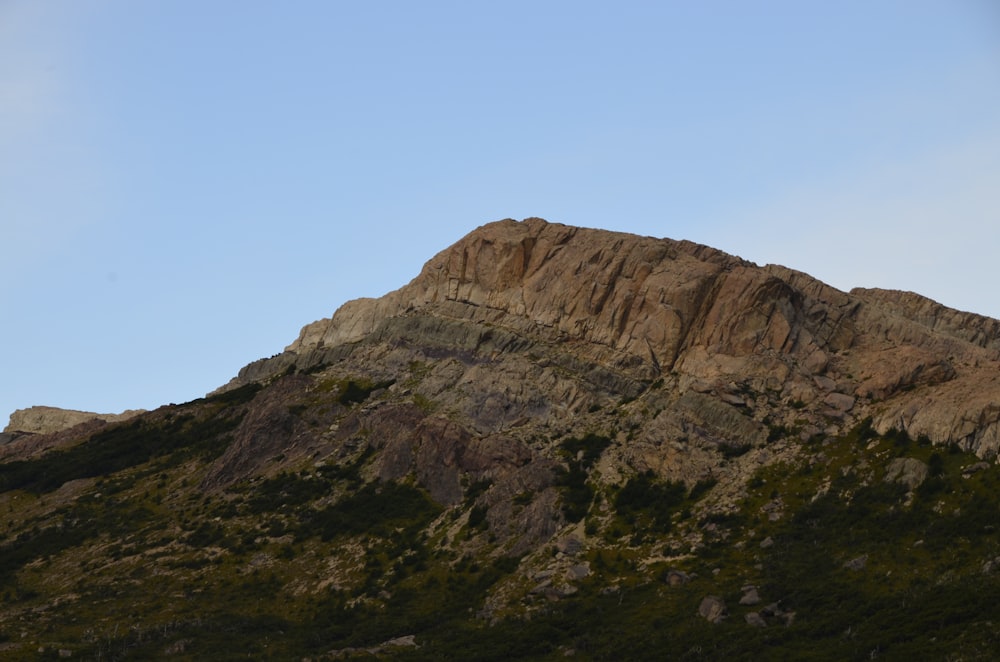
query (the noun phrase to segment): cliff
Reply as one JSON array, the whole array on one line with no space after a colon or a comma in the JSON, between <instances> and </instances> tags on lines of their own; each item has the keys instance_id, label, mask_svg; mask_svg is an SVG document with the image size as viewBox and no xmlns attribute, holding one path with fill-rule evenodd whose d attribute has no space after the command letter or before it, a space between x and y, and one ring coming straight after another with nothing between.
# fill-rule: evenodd
<instances>
[{"instance_id":1,"label":"cliff","mask_svg":"<svg viewBox=\"0 0 1000 662\"><path fill-rule=\"evenodd\" d=\"M774 265L761 267L699 244L578 228L528 218L524 223L508 220L485 225L431 259L412 283L381 298L349 301L330 318L307 325L282 355L248 366L233 385L272 375L293 365L300 369L335 361L356 345L372 346L396 337L491 357L526 344L589 365L594 379L633 394L657 379L674 378L677 391L713 392L721 401L744 399L759 420L787 418L788 403L803 404L794 411L804 430L838 429L870 416L877 430L902 429L915 438L925 436L940 444L956 444L985 458L1000 450L997 376L1000 365L1000 321L955 311L910 293L858 289L845 294L805 274ZM509 375L508 389L537 374L529 369ZM571 411L594 403L582 400L564 403Z\"/></svg>"}]
</instances>

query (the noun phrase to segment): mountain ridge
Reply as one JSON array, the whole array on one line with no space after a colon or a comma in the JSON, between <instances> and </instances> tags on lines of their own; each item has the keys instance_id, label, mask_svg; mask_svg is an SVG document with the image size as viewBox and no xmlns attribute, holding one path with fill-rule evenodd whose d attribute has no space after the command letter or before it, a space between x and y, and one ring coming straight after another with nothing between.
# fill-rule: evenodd
<instances>
[{"instance_id":1,"label":"mountain ridge","mask_svg":"<svg viewBox=\"0 0 1000 662\"><path fill-rule=\"evenodd\" d=\"M898 657L992 659L1000 638L994 614L1000 599L1000 532L996 528L1000 402L995 321L950 310L911 293L864 290L844 293L790 268L757 265L697 244L578 228L529 219L487 224L434 256L409 284L378 299L355 300L304 328L284 353L248 364L233 381L205 397L110 423L94 418L58 432L19 434L0 446L0 592L0 659L71 656L87 659L381 658L386 659L764 659L868 659L874 651Z\"/></svg>"},{"instance_id":2,"label":"mountain ridge","mask_svg":"<svg viewBox=\"0 0 1000 662\"><path fill-rule=\"evenodd\" d=\"M762 267L711 248L689 242L570 227L538 219L506 220L482 226L430 260L411 283L381 298L349 301L330 318L304 326L298 338L279 356L250 365L232 382L233 386L295 366L323 363L326 350L359 342L389 320L401 320L426 310L438 319L481 321L543 342L585 342L588 357L635 380L654 380L673 370L702 381L754 379L761 384L778 381L790 400L812 401L837 394L884 404L867 408L880 432L898 426L913 436L927 435L943 444L954 442L985 457L1000 449L1000 430L988 403L976 394L994 383L992 372L1000 363L1000 321L954 310L919 295L875 289L837 290L801 272L773 264ZM924 384L948 384L945 395L936 395L937 404L900 392ZM866 334L880 336L880 341L862 338ZM851 347L863 355L851 358ZM827 388L815 386L817 376ZM559 282L568 273L569 285Z\"/></svg>"},{"instance_id":3,"label":"mountain ridge","mask_svg":"<svg viewBox=\"0 0 1000 662\"><path fill-rule=\"evenodd\" d=\"M357 341L369 334L380 319L401 315L428 304L452 301L513 313L546 327L556 329L562 338L590 340L613 349L631 349L633 355L641 355L643 342L648 346L654 372L671 369L684 339L676 338L668 350L657 352L652 348L665 340L646 333L625 332L632 314L653 327L671 321L648 315L648 311L613 310L604 332L579 332L579 319L566 323L566 297L549 308L537 300L530 311L497 299L495 292L518 287L512 280L528 278L579 232L602 241L612 240L612 250L625 244L662 251L662 256L685 255L728 272L735 268L758 269L820 302L840 306L856 306L859 300L887 314L924 327L938 334L1000 352L1000 321L984 316L952 309L914 292L857 287L844 294L805 273L777 265L759 266L719 250L685 240L663 239L562 225L531 217L521 222L507 219L482 226L430 260L411 283L382 297L348 301L331 318L304 325L297 339L277 356L250 363L228 384L213 392L220 392L253 380L255 375L270 375L292 363L299 365L324 348ZM108 421L138 413L104 414L41 406L13 412L4 434L55 432L92 418ZM488 262L485 271L496 278L485 281L475 272L479 254L468 249L511 239L503 234L514 231L520 244L501 266ZM607 299L614 290L615 270L625 268L623 260L618 265L601 264L601 271L611 265L611 275L600 294L589 293L585 314L599 319ZM540 240L549 253L539 260L533 249ZM817 354L811 363L820 365L824 359ZM463 257L456 262L456 251L460 249ZM484 295L485 291L494 293L493 299ZM912 341L912 334L902 339ZM923 370L917 365L912 372Z\"/></svg>"}]
</instances>

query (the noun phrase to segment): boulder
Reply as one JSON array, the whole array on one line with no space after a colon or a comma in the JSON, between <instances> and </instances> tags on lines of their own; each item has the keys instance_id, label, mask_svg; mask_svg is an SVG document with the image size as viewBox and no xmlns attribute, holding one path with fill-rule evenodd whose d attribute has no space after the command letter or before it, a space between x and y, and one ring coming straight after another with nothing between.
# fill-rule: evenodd
<instances>
[{"instance_id":1,"label":"boulder","mask_svg":"<svg viewBox=\"0 0 1000 662\"><path fill-rule=\"evenodd\" d=\"M710 595L702 599L698 611L700 616L712 623L719 623L727 617L728 613L726 604L722 597Z\"/></svg>"},{"instance_id":2,"label":"boulder","mask_svg":"<svg viewBox=\"0 0 1000 662\"><path fill-rule=\"evenodd\" d=\"M747 586L743 588L744 593L739 602L740 605L749 606L760 604L761 600L757 588L753 586Z\"/></svg>"},{"instance_id":3,"label":"boulder","mask_svg":"<svg viewBox=\"0 0 1000 662\"><path fill-rule=\"evenodd\" d=\"M923 462L915 458L894 458L888 464L885 479L886 482L896 482L904 485L911 491L915 490L921 484L926 480L928 473L928 466Z\"/></svg>"},{"instance_id":4,"label":"boulder","mask_svg":"<svg viewBox=\"0 0 1000 662\"><path fill-rule=\"evenodd\" d=\"M865 554L849 560L844 563L843 567L849 570L856 571L862 570L866 567L869 555Z\"/></svg>"},{"instance_id":5,"label":"boulder","mask_svg":"<svg viewBox=\"0 0 1000 662\"><path fill-rule=\"evenodd\" d=\"M691 579L690 575L682 571L672 569L668 571L665 580L668 585L673 586L680 586L688 583Z\"/></svg>"},{"instance_id":6,"label":"boulder","mask_svg":"<svg viewBox=\"0 0 1000 662\"><path fill-rule=\"evenodd\" d=\"M845 412L850 411L855 406L855 397L842 393L838 393L834 392L827 395L824 399L824 403L828 405L832 408L838 411Z\"/></svg>"}]
</instances>

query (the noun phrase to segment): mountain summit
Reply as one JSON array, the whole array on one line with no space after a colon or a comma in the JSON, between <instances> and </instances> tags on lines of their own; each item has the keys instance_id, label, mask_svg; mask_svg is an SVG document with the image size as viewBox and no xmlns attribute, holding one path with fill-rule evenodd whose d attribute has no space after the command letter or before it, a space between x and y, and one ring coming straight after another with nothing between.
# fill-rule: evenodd
<instances>
[{"instance_id":1,"label":"mountain summit","mask_svg":"<svg viewBox=\"0 0 1000 662\"><path fill-rule=\"evenodd\" d=\"M307 325L283 353L247 365L231 382L205 398L111 422L91 418L77 427L34 434L9 428L0 450L0 505L9 513L0 553L1 622L0 657L37 651L111 659L175 656L192 659L257 658L542 659L760 659L765 656L840 660L882 655L988 659L1000 638L993 613L1000 598L1000 534L996 529L1000 466L1000 321L952 310L913 293L857 289L846 294L787 267L756 265L700 244L565 226L535 218L486 224L432 258L411 283L381 298L350 301L328 318Z\"/></svg>"},{"instance_id":2,"label":"mountain summit","mask_svg":"<svg viewBox=\"0 0 1000 662\"><path fill-rule=\"evenodd\" d=\"M556 392L541 386L546 366L540 361L505 373L504 391L511 394L500 413L473 398L466 406L471 423L481 432L524 416L579 414L607 397L634 396L658 379L670 379L677 390L714 394L721 403L755 410L754 419L778 416L796 402L795 419L808 415L807 432L833 431L869 416L880 433L894 427L941 444L954 443L981 456L995 455L1000 447L998 396L1000 357L1000 321L949 309L914 293L864 289L843 293L805 274L775 265L759 266L699 244L571 227L533 218L521 222L506 220L484 225L433 258L410 284L381 298L350 301L328 319L309 324L281 356L246 368L234 385L295 366L302 370L358 352L373 365L384 355L377 347L402 343L468 352L477 367L503 357L541 352L565 363L585 362L587 369L562 383ZM531 400L545 400L545 413L524 406Z\"/></svg>"}]
</instances>

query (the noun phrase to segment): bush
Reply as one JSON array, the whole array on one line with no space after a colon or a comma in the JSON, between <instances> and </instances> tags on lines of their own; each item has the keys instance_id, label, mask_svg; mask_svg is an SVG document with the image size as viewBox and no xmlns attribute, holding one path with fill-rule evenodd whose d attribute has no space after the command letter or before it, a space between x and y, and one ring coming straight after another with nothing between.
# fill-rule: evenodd
<instances>
[{"instance_id":1,"label":"bush","mask_svg":"<svg viewBox=\"0 0 1000 662\"><path fill-rule=\"evenodd\" d=\"M357 492L346 497L334 504L304 517L300 533L301 538L317 534L325 541L344 535L352 535L364 533L386 537L394 536L396 528L404 528L403 536L413 535L431 521L442 510L423 490L406 484L394 482L379 483L375 482L366 485Z\"/></svg>"},{"instance_id":2,"label":"bush","mask_svg":"<svg viewBox=\"0 0 1000 662\"><path fill-rule=\"evenodd\" d=\"M562 498L562 511L568 522L577 522L585 517L594 498L594 489L587 484L588 473L579 462L571 461L568 468L561 471L556 479L556 485L560 490Z\"/></svg>"},{"instance_id":3,"label":"bush","mask_svg":"<svg viewBox=\"0 0 1000 662\"><path fill-rule=\"evenodd\" d=\"M594 490L587 483L590 469L611 442L609 437L593 433L589 433L581 438L568 438L560 444L563 456L567 458L568 468L560 471L556 478L556 486L560 489L562 496L562 512L569 522L578 522L586 515L593 500Z\"/></svg>"},{"instance_id":4,"label":"bush","mask_svg":"<svg viewBox=\"0 0 1000 662\"><path fill-rule=\"evenodd\" d=\"M341 384L340 392L337 399L340 404L347 405L358 404L365 401L373 391L390 386L394 383L394 380L383 381L379 382L373 382L366 380L351 380L349 379Z\"/></svg>"},{"instance_id":5,"label":"bush","mask_svg":"<svg viewBox=\"0 0 1000 662\"><path fill-rule=\"evenodd\" d=\"M618 514L629 523L634 525L643 524L659 533L668 533L671 527L671 518L675 510L684 503L687 490L683 482L679 481L655 482L655 476L651 470L631 478L617 494L615 500L615 507Z\"/></svg>"},{"instance_id":6,"label":"bush","mask_svg":"<svg viewBox=\"0 0 1000 662\"><path fill-rule=\"evenodd\" d=\"M581 438L570 438L565 440L560 444L564 455L572 462L579 462L584 470L590 469L596 461L612 441L609 437L593 433L589 433ZM577 459L582 450L582 458Z\"/></svg>"},{"instance_id":7,"label":"bush","mask_svg":"<svg viewBox=\"0 0 1000 662\"><path fill-rule=\"evenodd\" d=\"M0 465L0 490L24 489L39 494L52 491L71 480L110 475L145 463L153 459L166 458L164 466L175 465L193 457L212 459L222 453L230 440L225 434L237 426L243 414L224 409L224 413L207 415L199 419L192 415L185 415L161 422L150 422L142 418L101 430L81 443L66 450L55 451L33 460L11 462Z\"/></svg>"}]
</instances>

